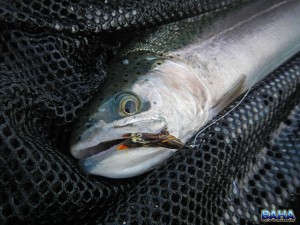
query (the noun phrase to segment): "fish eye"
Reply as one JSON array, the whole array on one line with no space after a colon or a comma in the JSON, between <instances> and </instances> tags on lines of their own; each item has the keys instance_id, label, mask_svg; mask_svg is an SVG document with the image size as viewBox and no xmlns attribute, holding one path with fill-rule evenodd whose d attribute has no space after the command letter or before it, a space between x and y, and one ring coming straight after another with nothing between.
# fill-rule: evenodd
<instances>
[{"instance_id":1,"label":"fish eye","mask_svg":"<svg viewBox=\"0 0 300 225\"><path fill-rule=\"evenodd\" d=\"M135 96L133 95L125 95L120 99L119 108L119 113L123 116L129 116L137 113L138 112L139 112L141 104L140 100Z\"/></svg>"},{"instance_id":2,"label":"fish eye","mask_svg":"<svg viewBox=\"0 0 300 225\"><path fill-rule=\"evenodd\" d=\"M135 102L131 100L127 100L124 104L124 111L129 114L135 113L137 111L137 107Z\"/></svg>"}]
</instances>

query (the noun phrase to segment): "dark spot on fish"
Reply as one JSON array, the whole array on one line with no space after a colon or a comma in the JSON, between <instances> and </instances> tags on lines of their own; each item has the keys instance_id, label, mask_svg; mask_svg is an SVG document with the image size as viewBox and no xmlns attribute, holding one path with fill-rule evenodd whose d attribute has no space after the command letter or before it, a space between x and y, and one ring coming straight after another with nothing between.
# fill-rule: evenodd
<instances>
[{"instance_id":1,"label":"dark spot on fish","mask_svg":"<svg viewBox=\"0 0 300 225\"><path fill-rule=\"evenodd\" d=\"M128 74L125 74L124 77L128 77Z\"/></svg>"},{"instance_id":2,"label":"dark spot on fish","mask_svg":"<svg viewBox=\"0 0 300 225\"><path fill-rule=\"evenodd\" d=\"M118 84L115 84L112 86L117 87L118 87Z\"/></svg>"},{"instance_id":3,"label":"dark spot on fish","mask_svg":"<svg viewBox=\"0 0 300 225\"><path fill-rule=\"evenodd\" d=\"M125 83L128 83L128 80L124 80Z\"/></svg>"},{"instance_id":4,"label":"dark spot on fish","mask_svg":"<svg viewBox=\"0 0 300 225\"><path fill-rule=\"evenodd\" d=\"M135 74L139 75L142 73L138 72Z\"/></svg>"},{"instance_id":5,"label":"dark spot on fish","mask_svg":"<svg viewBox=\"0 0 300 225\"><path fill-rule=\"evenodd\" d=\"M153 104L157 104L154 100Z\"/></svg>"}]
</instances>

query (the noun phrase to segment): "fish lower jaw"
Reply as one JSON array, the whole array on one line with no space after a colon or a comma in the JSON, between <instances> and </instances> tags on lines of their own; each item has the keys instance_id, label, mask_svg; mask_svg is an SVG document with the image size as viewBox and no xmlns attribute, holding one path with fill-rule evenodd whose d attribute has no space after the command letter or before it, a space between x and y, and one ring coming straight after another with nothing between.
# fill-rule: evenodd
<instances>
[{"instance_id":1,"label":"fish lower jaw","mask_svg":"<svg viewBox=\"0 0 300 225\"><path fill-rule=\"evenodd\" d=\"M83 171L88 174L111 178L114 179L119 179L128 178L140 175L150 170L158 165L175 153L178 150L174 149L167 149L159 147L142 147L132 148L127 151L118 151L113 147L106 151L90 157L85 159L80 160L80 165Z\"/></svg>"}]
</instances>

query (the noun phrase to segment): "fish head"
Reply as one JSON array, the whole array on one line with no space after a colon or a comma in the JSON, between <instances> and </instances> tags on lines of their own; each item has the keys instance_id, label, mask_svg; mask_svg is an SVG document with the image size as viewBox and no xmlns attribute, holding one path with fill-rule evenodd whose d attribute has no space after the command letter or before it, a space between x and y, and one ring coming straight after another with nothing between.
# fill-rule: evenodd
<instances>
[{"instance_id":1,"label":"fish head","mask_svg":"<svg viewBox=\"0 0 300 225\"><path fill-rule=\"evenodd\" d=\"M128 91L122 91L117 93L102 104L85 120L81 121L81 125L80 130L77 134L76 140L72 142L71 153L77 158L82 158L82 154L85 156L89 155L87 149L91 149L91 147L98 146L97 150L101 151L102 146L98 144L103 143L114 141L116 143L124 139L123 135L130 133L159 133L167 124L166 118L160 114L159 110L156 110L155 107L151 107L150 98L148 101L147 97L152 97L143 93L142 92L140 97L136 92ZM93 154L93 151L89 152Z\"/></svg>"},{"instance_id":2,"label":"fish head","mask_svg":"<svg viewBox=\"0 0 300 225\"><path fill-rule=\"evenodd\" d=\"M166 129L168 116L165 110L161 110L164 104L165 99L154 81L145 76L136 79L130 85L124 86L122 90L101 101L95 98L91 104L91 108L87 110L81 118L78 127L73 133L71 143L71 153L74 157L79 159L83 168L87 173L97 175L113 178L123 178L135 176L143 173L152 168L172 155L177 150L158 146L143 146L143 140L140 140L138 146L126 148L120 148L125 136L129 134L140 134L157 135Z\"/></svg>"}]
</instances>

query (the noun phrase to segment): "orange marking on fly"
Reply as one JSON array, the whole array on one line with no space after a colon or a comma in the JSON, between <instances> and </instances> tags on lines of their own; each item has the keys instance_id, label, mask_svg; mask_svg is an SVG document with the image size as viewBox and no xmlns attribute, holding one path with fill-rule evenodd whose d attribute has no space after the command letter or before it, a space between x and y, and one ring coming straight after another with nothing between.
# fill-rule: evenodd
<instances>
[{"instance_id":1,"label":"orange marking on fly","mask_svg":"<svg viewBox=\"0 0 300 225\"><path fill-rule=\"evenodd\" d=\"M127 146L123 144L119 144L121 145L117 146L117 150L124 150L128 149L128 146Z\"/></svg>"}]
</instances>

